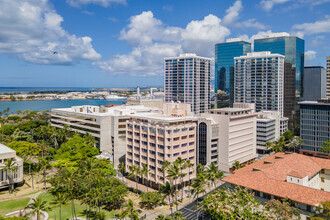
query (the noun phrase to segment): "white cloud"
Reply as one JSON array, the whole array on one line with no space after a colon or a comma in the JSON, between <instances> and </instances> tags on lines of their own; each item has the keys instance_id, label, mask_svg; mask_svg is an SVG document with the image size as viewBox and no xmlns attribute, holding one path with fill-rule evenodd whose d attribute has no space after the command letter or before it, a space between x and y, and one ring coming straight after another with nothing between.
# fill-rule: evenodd
<instances>
[{"instance_id":1,"label":"white cloud","mask_svg":"<svg viewBox=\"0 0 330 220\"><path fill-rule=\"evenodd\" d=\"M61 26L63 19L51 6L47 0L22 0L18 1L6 0L2 0L3 3L0 8L0 53L14 54L30 62L42 64L72 64L80 60L96 60L101 57L93 48L91 44L92 39L89 37L77 37L66 32Z\"/></svg>"},{"instance_id":2,"label":"white cloud","mask_svg":"<svg viewBox=\"0 0 330 220\"><path fill-rule=\"evenodd\" d=\"M257 34L253 35L250 37L248 35L244 34L245 35L241 35L237 38L239 38L245 41L251 42L252 52L254 49L254 40L257 39L265 38L269 36L269 34L270 34L274 33L270 30L266 31L259 31Z\"/></svg>"},{"instance_id":3,"label":"white cloud","mask_svg":"<svg viewBox=\"0 0 330 220\"><path fill-rule=\"evenodd\" d=\"M297 35L302 37L305 35L309 35L323 33L330 33L330 16L326 16L324 20L321 20L309 23L297 24L293 26L293 30L295 31Z\"/></svg>"},{"instance_id":4,"label":"white cloud","mask_svg":"<svg viewBox=\"0 0 330 220\"><path fill-rule=\"evenodd\" d=\"M270 11L274 6L278 4L282 4L287 2L291 0L262 0L260 4L261 4L262 8L267 11Z\"/></svg>"},{"instance_id":5,"label":"white cloud","mask_svg":"<svg viewBox=\"0 0 330 220\"><path fill-rule=\"evenodd\" d=\"M192 52L202 56L213 57L214 51L214 43L223 42L225 38L230 34L230 30L222 25L221 19L211 14L207 16L202 20L196 20L189 22L185 28L164 25L162 21L154 17L152 11L147 11L130 18L130 23L120 33L119 39L124 40L133 47L132 52L122 55L117 55L106 61L94 62L102 69L108 71L114 74L123 74L144 76L149 75L158 75L163 74L163 57L177 56L183 52Z\"/></svg>"},{"instance_id":6,"label":"white cloud","mask_svg":"<svg viewBox=\"0 0 330 220\"><path fill-rule=\"evenodd\" d=\"M226 27L230 26L238 28L250 28L261 29L265 29L266 27L265 25L259 22L254 18L243 21L239 21L240 14L243 8L242 1L240 0L236 0L234 4L229 8L226 11L226 13L223 19L222 20L223 25L228 26Z\"/></svg>"},{"instance_id":7,"label":"white cloud","mask_svg":"<svg viewBox=\"0 0 330 220\"><path fill-rule=\"evenodd\" d=\"M161 8L165 11L168 12L172 12L173 11L173 7L170 5L165 5Z\"/></svg>"},{"instance_id":8,"label":"white cloud","mask_svg":"<svg viewBox=\"0 0 330 220\"><path fill-rule=\"evenodd\" d=\"M126 0L66 0L68 4L69 4L74 7L80 7L81 5L94 4L100 5L104 7L108 7L111 4L115 3L119 4L123 4L125 5L127 4Z\"/></svg>"},{"instance_id":9,"label":"white cloud","mask_svg":"<svg viewBox=\"0 0 330 220\"><path fill-rule=\"evenodd\" d=\"M234 5L230 7L226 10L226 14L223 19L223 23L224 25L228 25L232 24L239 18L239 14L243 7L242 4L241 0L237 0L234 4Z\"/></svg>"},{"instance_id":10,"label":"white cloud","mask_svg":"<svg viewBox=\"0 0 330 220\"><path fill-rule=\"evenodd\" d=\"M316 57L317 52L312 50L309 50L305 52L305 60L308 61L314 60Z\"/></svg>"}]
</instances>

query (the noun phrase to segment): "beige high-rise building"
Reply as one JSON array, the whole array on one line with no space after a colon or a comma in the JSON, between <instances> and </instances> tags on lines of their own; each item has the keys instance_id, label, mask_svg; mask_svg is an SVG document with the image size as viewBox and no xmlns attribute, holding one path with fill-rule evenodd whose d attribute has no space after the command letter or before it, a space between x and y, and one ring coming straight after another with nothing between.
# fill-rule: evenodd
<instances>
[{"instance_id":1,"label":"beige high-rise building","mask_svg":"<svg viewBox=\"0 0 330 220\"><path fill-rule=\"evenodd\" d=\"M327 89L326 96L329 100L330 96L330 56L327 56Z\"/></svg>"},{"instance_id":2,"label":"beige high-rise building","mask_svg":"<svg viewBox=\"0 0 330 220\"><path fill-rule=\"evenodd\" d=\"M127 171L131 166L135 165L142 168L143 164L147 165L150 171L146 179L147 184L152 187L157 188L167 181L172 182L166 178L167 174L165 174L165 179L161 168L165 159L171 163L180 157L184 160L190 160L194 167L184 169L183 172L187 174L182 180L185 182L196 177L196 123L193 121L197 119L190 115L190 105L177 103L170 103L164 106L164 114L156 114L132 116L127 122L127 141L126 164ZM186 105L188 109L183 109L184 105ZM171 108L172 114L168 115Z\"/></svg>"}]
</instances>

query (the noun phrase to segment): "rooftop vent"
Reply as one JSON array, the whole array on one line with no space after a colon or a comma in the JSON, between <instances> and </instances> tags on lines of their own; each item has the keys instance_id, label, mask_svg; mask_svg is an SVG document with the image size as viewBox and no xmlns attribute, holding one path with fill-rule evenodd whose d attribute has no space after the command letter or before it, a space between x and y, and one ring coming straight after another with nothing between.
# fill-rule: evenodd
<instances>
[{"instance_id":1,"label":"rooftop vent","mask_svg":"<svg viewBox=\"0 0 330 220\"><path fill-rule=\"evenodd\" d=\"M284 159L284 157L282 156L275 156L275 159Z\"/></svg>"},{"instance_id":2,"label":"rooftop vent","mask_svg":"<svg viewBox=\"0 0 330 220\"><path fill-rule=\"evenodd\" d=\"M259 168L253 168L253 171L263 171L263 169Z\"/></svg>"},{"instance_id":3,"label":"rooftop vent","mask_svg":"<svg viewBox=\"0 0 330 220\"><path fill-rule=\"evenodd\" d=\"M275 162L269 161L264 161L264 164L275 164Z\"/></svg>"},{"instance_id":4,"label":"rooftop vent","mask_svg":"<svg viewBox=\"0 0 330 220\"><path fill-rule=\"evenodd\" d=\"M293 152L290 152L286 151L285 154L293 154Z\"/></svg>"}]
</instances>

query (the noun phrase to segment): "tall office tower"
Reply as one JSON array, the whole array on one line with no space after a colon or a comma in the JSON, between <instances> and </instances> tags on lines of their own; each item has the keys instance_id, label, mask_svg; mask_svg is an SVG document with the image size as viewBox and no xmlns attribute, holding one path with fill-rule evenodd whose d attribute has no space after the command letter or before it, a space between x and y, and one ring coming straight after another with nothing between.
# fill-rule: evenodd
<instances>
[{"instance_id":1,"label":"tall office tower","mask_svg":"<svg viewBox=\"0 0 330 220\"><path fill-rule=\"evenodd\" d=\"M278 111L281 117L283 117L283 113L284 79L284 56L279 54L273 54L268 51L263 52L257 52L249 53L245 56L235 57L235 65L234 88L234 101L238 103L255 103L255 109L257 112L263 110L271 110Z\"/></svg>"},{"instance_id":2,"label":"tall office tower","mask_svg":"<svg viewBox=\"0 0 330 220\"><path fill-rule=\"evenodd\" d=\"M290 74L295 73L294 79L295 85L293 89L291 85L286 85L292 83L292 82L285 80L284 86L285 96L284 100L286 108L284 116L289 118L292 125L289 129L293 129L294 124L299 122L299 107L296 103L302 99L304 92L303 82L304 78L304 56L305 44L304 40L300 38L295 36L291 36L287 33L273 33L268 36L268 38L258 39L254 40L254 52L269 51L272 53L277 53L285 56L285 60L292 65L291 71L285 72L285 79L287 78L287 74L292 75ZM295 99L293 103L290 101L291 97L286 97L287 95L291 96L292 93L295 93ZM286 70L290 70L287 67ZM291 103L291 105L286 105ZM288 108L292 107L292 109Z\"/></svg>"},{"instance_id":3,"label":"tall office tower","mask_svg":"<svg viewBox=\"0 0 330 220\"><path fill-rule=\"evenodd\" d=\"M328 56L327 59L327 89L326 96L329 100L330 98L330 56Z\"/></svg>"},{"instance_id":4,"label":"tall office tower","mask_svg":"<svg viewBox=\"0 0 330 220\"><path fill-rule=\"evenodd\" d=\"M186 54L182 54L178 57L169 58L165 58L164 68L165 70L165 102L178 102L187 103L191 104L191 110L196 114L207 112L210 107L211 100L210 96L211 90L210 77L210 63L212 59L198 56L195 54L188 53Z\"/></svg>"},{"instance_id":5,"label":"tall office tower","mask_svg":"<svg viewBox=\"0 0 330 220\"><path fill-rule=\"evenodd\" d=\"M327 77L326 70L324 67L320 66L309 66L304 68L304 100L307 101L317 101L318 99L322 99L326 98L326 89Z\"/></svg>"},{"instance_id":6,"label":"tall office tower","mask_svg":"<svg viewBox=\"0 0 330 220\"><path fill-rule=\"evenodd\" d=\"M251 43L243 41L238 38L227 39L226 43L220 43L215 45L215 84L216 104L217 108L229 107L233 105L234 97L233 91L234 85L234 57L245 55L251 51Z\"/></svg>"}]
</instances>

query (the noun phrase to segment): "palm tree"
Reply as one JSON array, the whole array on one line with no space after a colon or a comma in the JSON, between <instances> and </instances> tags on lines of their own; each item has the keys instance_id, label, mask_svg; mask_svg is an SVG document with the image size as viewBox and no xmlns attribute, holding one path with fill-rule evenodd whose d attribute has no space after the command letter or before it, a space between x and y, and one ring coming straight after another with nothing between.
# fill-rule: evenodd
<instances>
[{"instance_id":1,"label":"palm tree","mask_svg":"<svg viewBox=\"0 0 330 220\"><path fill-rule=\"evenodd\" d=\"M47 211L49 208L46 207L46 203L47 203L46 201L42 201L42 200L39 196L35 199L31 199L33 200L33 202L29 204L24 208L28 209L32 209L31 210L30 214L35 215L33 214L37 214L37 220L40 220L40 213L43 209L43 211Z\"/></svg>"},{"instance_id":2,"label":"palm tree","mask_svg":"<svg viewBox=\"0 0 330 220\"><path fill-rule=\"evenodd\" d=\"M48 171L51 167L51 166L48 160L43 158L40 158L39 161L38 165L40 173L41 172L42 172L44 184L44 189L46 192L46 175L47 169Z\"/></svg>"},{"instance_id":3,"label":"palm tree","mask_svg":"<svg viewBox=\"0 0 330 220\"><path fill-rule=\"evenodd\" d=\"M167 195L171 211L171 215L173 216L173 209L172 211L173 205L171 201L171 196L173 199L175 191L175 190L174 186L167 181L164 186L163 184L161 187L161 193L164 194L165 198Z\"/></svg>"},{"instance_id":4,"label":"palm tree","mask_svg":"<svg viewBox=\"0 0 330 220\"><path fill-rule=\"evenodd\" d=\"M206 172L206 178L209 182L210 180L211 186L212 184L215 188L216 186L216 180L221 179L222 175L223 177L223 172L219 172L218 167L218 166L214 164L216 163L211 163L209 167Z\"/></svg>"},{"instance_id":5,"label":"palm tree","mask_svg":"<svg viewBox=\"0 0 330 220\"><path fill-rule=\"evenodd\" d=\"M231 167L232 171L233 171L237 170L243 167L244 167L244 165L239 163L239 161L235 161L232 165L232 169Z\"/></svg>"},{"instance_id":6,"label":"palm tree","mask_svg":"<svg viewBox=\"0 0 330 220\"><path fill-rule=\"evenodd\" d=\"M149 167L145 164L142 164L142 170L141 168L140 172L142 179L143 183L146 178L147 180L148 175L150 171L148 168ZM148 191L148 183L147 181L146 188L147 193Z\"/></svg>"},{"instance_id":7,"label":"palm tree","mask_svg":"<svg viewBox=\"0 0 330 220\"><path fill-rule=\"evenodd\" d=\"M205 166L203 164L199 163L197 166L197 174L201 173L202 175L205 171Z\"/></svg>"},{"instance_id":8,"label":"palm tree","mask_svg":"<svg viewBox=\"0 0 330 220\"><path fill-rule=\"evenodd\" d=\"M52 205L59 206L60 220L61 220L61 209L62 205L63 205L67 204L68 198L66 195L60 192L56 194L55 194L54 198L51 202Z\"/></svg>"},{"instance_id":9,"label":"palm tree","mask_svg":"<svg viewBox=\"0 0 330 220\"><path fill-rule=\"evenodd\" d=\"M1 169L4 170L7 174L7 175L9 182L9 193L10 195L14 188L13 179L13 175L17 173L17 164L14 159L15 158L11 158L7 159L5 163L3 168Z\"/></svg>"},{"instance_id":10,"label":"palm tree","mask_svg":"<svg viewBox=\"0 0 330 220\"><path fill-rule=\"evenodd\" d=\"M206 192L204 188L207 183L206 180L205 176L203 174L199 173L195 179L193 181L192 185L191 194L193 194L195 199L197 196L197 203L198 205L199 195L199 194L204 193Z\"/></svg>"},{"instance_id":11,"label":"palm tree","mask_svg":"<svg viewBox=\"0 0 330 220\"><path fill-rule=\"evenodd\" d=\"M137 186L137 178L140 172L140 168L138 166L134 165L132 166L130 166L129 169L130 173L129 171L128 177L133 178L135 179L136 185L136 189L138 189Z\"/></svg>"},{"instance_id":12,"label":"palm tree","mask_svg":"<svg viewBox=\"0 0 330 220\"><path fill-rule=\"evenodd\" d=\"M275 153L279 152L283 152L286 146L285 137L281 135L279 139L274 141L275 142L267 142L266 145L267 149L271 149L270 150L275 152Z\"/></svg>"},{"instance_id":13,"label":"palm tree","mask_svg":"<svg viewBox=\"0 0 330 220\"><path fill-rule=\"evenodd\" d=\"M167 174L168 172L168 174L167 178L171 180L173 185L173 182L174 180L175 192L176 208L176 212L178 209L178 204L177 193L176 193L178 189L177 182L175 181L179 178L180 172L180 171L179 167L177 163L173 163L168 169Z\"/></svg>"},{"instance_id":14,"label":"palm tree","mask_svg":"<svg viewBox=\"0 0 330 220\"><path fill-rule=\"evenodd\" d=\"M190 168L194 166L189 159L187 160L186 161L186 166L188 169L188 175L189 189L188 191L190 191Z\"/></svg>"},{"instance_id":15,"label":"palm tree","mask_svg":"<svg viewBox=\"0 0 330 220\"><path fill-rule=\"evenodd\" d=\"M127 203L123 206L126 207L126 211L125 209L124 211L120 213L120 217L123 218L127 217L127 215L130 219L135 220L139 220L139 215L142 211L139 209L134 209L134 205L132 200L130 198Z\"/></svg>"},{"instance_id":16,"label":"palm tree","mask_svg":"<svg viewBox=\"0 0 330 220\"><path fill-rule=\"evenodd\" d=\"M181 184L181 200L183 200L183 177L187 174L183 173L183 169L187 168L186 167L186 164L184 160L180 157L178 157L175 162L176 163L177 163L180 169L180 173L179 174L181 181L180 186Z\"/></svg>"},{"instance_id":17,"label":"palm tree","mask_svg":"<svg viewBox=\"0 0 330 220\"><path fill-rule=\"evenodd\" d=\"M124 175L126 173L126 169L125 164L124 162L120 162L118 166L118 170Z\"/></svg>"},{"instance_id":18,"label":"palm tree","mask_svg":"<svg viewBox=\"0 0 330 220\"><path fill-rule=\"evenodd\" d=\"M163 180L165 184L166 171L168 170L168 169L170 165L169 161L165 160L164 160L162 164L162 167L161 167L163 174L163 179L165 180Z\"/></svg>"}]
</instances>

